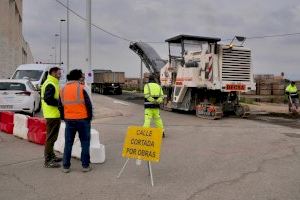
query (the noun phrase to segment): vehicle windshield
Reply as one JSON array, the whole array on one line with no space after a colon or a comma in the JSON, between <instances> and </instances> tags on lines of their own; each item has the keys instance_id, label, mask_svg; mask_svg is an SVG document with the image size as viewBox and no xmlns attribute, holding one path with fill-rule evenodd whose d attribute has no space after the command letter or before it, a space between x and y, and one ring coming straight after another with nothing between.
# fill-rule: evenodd
<instances>
[{"instance_id":1,"label":"vehicle windshield","mask_svg":"<svg viewBox=\"0 0 300 200\"><path fill-rule=\"evenodd\" d=\"M198 41L188 40L184 40L184 49L186 53L189 52L201 52L206 53L208 50L208 42L204 41Z\"/></svg>"},{"instance_id":2,"label":"vehicle windshield","mask_svg":"<svg viewBox=\"0 0 300 200\"><path fill-rule=\"evenodd\" d=\"M23 83L7 82L0 82L0 90L17 90L26 91L26 87Z\"/></svg>"},{"instance_id":3,"label":"vehicle windshield","mask_svg":"<svg viewBox=\"0 0 300 200\"><path fill-rule=\"evenodd\" d=\"M14 79L27 79L31 81L36 81L40 80L41 76L42 76L43 72L42 70L17 70L13 77L11 78Z\"/></svg>"}]
</instances>

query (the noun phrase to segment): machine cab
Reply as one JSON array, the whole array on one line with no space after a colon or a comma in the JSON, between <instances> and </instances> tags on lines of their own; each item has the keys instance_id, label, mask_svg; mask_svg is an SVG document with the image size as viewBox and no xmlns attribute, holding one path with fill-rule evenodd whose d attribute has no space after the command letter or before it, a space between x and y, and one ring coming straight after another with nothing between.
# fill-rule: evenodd
<instances>
[{"instance_id":1,"label":"machine cab","mask_svg":"<svg viewBox=\"0 0 300 200\"><path fill-rule=\"evenodd\" d=\"M186 63L187 65L184 67L196 67L196 62L195 63L191 65L191 60L192 62L193 55L198 55L202 54L213 53L215 52L216 44L218 42L222 39L218 38L206 37L199 36L181 35L180 35L173 37L166 40L164 41L168 42L169 56L169 63L181 61L183 67Z\"/></svg>"}]
</instances>

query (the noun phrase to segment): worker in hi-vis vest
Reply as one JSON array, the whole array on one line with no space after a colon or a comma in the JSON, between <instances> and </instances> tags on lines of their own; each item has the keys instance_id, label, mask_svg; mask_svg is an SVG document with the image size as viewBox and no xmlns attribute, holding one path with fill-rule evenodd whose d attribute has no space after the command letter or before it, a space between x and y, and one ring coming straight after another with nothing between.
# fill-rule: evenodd
<instances>
[{"instance_id":1,"label":"worker in hi-vis vest","mask_svg":"<svg viewBox=\"0 0 300 200\"><path fill-rule=\"evenodd\" d=\"M292 104L294 104L297 110L299 106L299 99L298 90L296 86L294 81L293 81L287 86L285 91L288 96L289 94L290 101L292 102L289 102L289 109L290 113L291 111Z\"/></svg>"},{"instance_id":2,"label":"worker in hi-vis vest","mask_svg":"<svg viewBox=\"0 0 300 200\"><path fill-rule=\"evenodd\" d=\"M47 135L45 144L44 155L45 159L44 166L47 168L59 168L60 166L59 162L62 161L62 158L55 156L53 148L55 143L57 139L61 123L60 114L58 109L59 99L59 92L60 88L59 84L59 80L61 76L61 68L54 66L49 69L49 73L47 79L43 84L41 88L41 99L43 115L46 120L47 131Z\"/></svg>"},{"instance_id":3,"label":"worker in hi-vis vest","mask_svg":"<svg viewBox=\"0 0 300 200\"><path fill-rule=\"evenodd\" d=\"M91 129L91 121L93 117L93 109L92 105L91 100L83 84L83 80L84 75L81 70L75 69L69 72L67 77L68 81L62 89L61 88L60 95L59 108L61 117L65 122L66 126L65 131L65 143L63 159L63 173L70 173L71 159L72 149L76 133L78 132L79 137L81 145L81 153L82 171L87 172L91 171L90 160L90 151Z\"/></svg>"},{"instance_id":4,"label":"worker in hi-vis vest","mask_svg":"<svg viewBox=\"0 0 300 200\"><path fill-rule=\"evenodd\" d=\"M151 121L153 118L156 127L158 128L162 128L163 130L163 137L165 137L164 128L162 120L160 116L160 104L163 103L164 97L164 95L161 86L155 82L155 79L153 75L150 75L149 78L148 83L145 84L144 89L144 105L145 109L144 118L144 127L150 127Z\"/></svg>"}]
</instances>

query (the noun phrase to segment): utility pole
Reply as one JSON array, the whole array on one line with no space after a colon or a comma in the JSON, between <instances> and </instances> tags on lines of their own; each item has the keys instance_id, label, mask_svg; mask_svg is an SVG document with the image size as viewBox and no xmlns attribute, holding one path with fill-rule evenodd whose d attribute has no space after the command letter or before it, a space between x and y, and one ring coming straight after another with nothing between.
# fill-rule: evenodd
<instances>
[{"instance_id":1,"label":"utility pole","mask_svg":"<svg viewBox=\"0 0 300 200\"><path fill-rule=\"evenodd\" d=\"M143 88L143 62L141 58L140 71L140 89L142 92Z\"/></svg>"},{"instance_id":2,"label":"utility pole","mask_svg":"<svg viewBox=\"0 0 300 200\"><path fill-rule=\"evenodd\" d=\"M88 87L90 95L91 93L91 83L90 83L93 76L92 74L91 51L91 0L86 0L86 24L87 42L86 44L87 48L87 53L86 62L87 66L86 73L87 77L85 78L87 79L85 82Z\"/></svg>"},{"instance_id":3,"label":"utility pole","mask_svg":"<svg viewBox=\"0 0 300 200\"><path fill-rule=\"evenodd\" d=\"M61 54L62 48L61 44L62 42L62 22L63 22L67 21L64 19L60 19L60 45L59 49L60 47L59 59L59 63L60 67L62 63L62 58Z\"/></svg>"},{"instance_id":4,"label":"utility pole","mask_svg":"<svg viewBox=\"0 0 300 200\"><path fill-rule=\"evenodd\" d=\"M69 25L70 21L69 16L69 0L67 0L67 73L69 73L70 69L69 54Z\"/></svg>"},{"instance_id":5,"label":"utility pole","mask_svg":"<svg viewBox=\"0 0 300 200\"><path fill-rule=\"evenodd\" d=\"M52 50L54 50L54 58L53 63L55 63L56 57L56 51L55 47L51 47Z\"/></svg>"},{"instance_id":6,"label":"utility pole","mask_svg":"<svg viewBox=\"0 0 300 200\"><path fill-rule=\"evenodd\" d=\"M55 34L55 63L57 63L57 37L61 35L58 34Z\"/></svg>"}]
</instances>

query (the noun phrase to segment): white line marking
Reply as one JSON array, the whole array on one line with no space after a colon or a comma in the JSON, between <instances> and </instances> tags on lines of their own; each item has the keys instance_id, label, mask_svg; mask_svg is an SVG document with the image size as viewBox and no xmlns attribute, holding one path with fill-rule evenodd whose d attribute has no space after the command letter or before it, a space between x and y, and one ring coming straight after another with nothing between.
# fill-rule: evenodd
<instances>
[{"instance_id":1,"label":"white line marking","mask_svg":"<svg viewBox=\"0 0 300 200\"><path fill-rule=\"evenodd\" d=\"M126 103L126 102L114 100L113 103L120 104L128 106L130 105Z\"/></svg>"}]
</instances>

